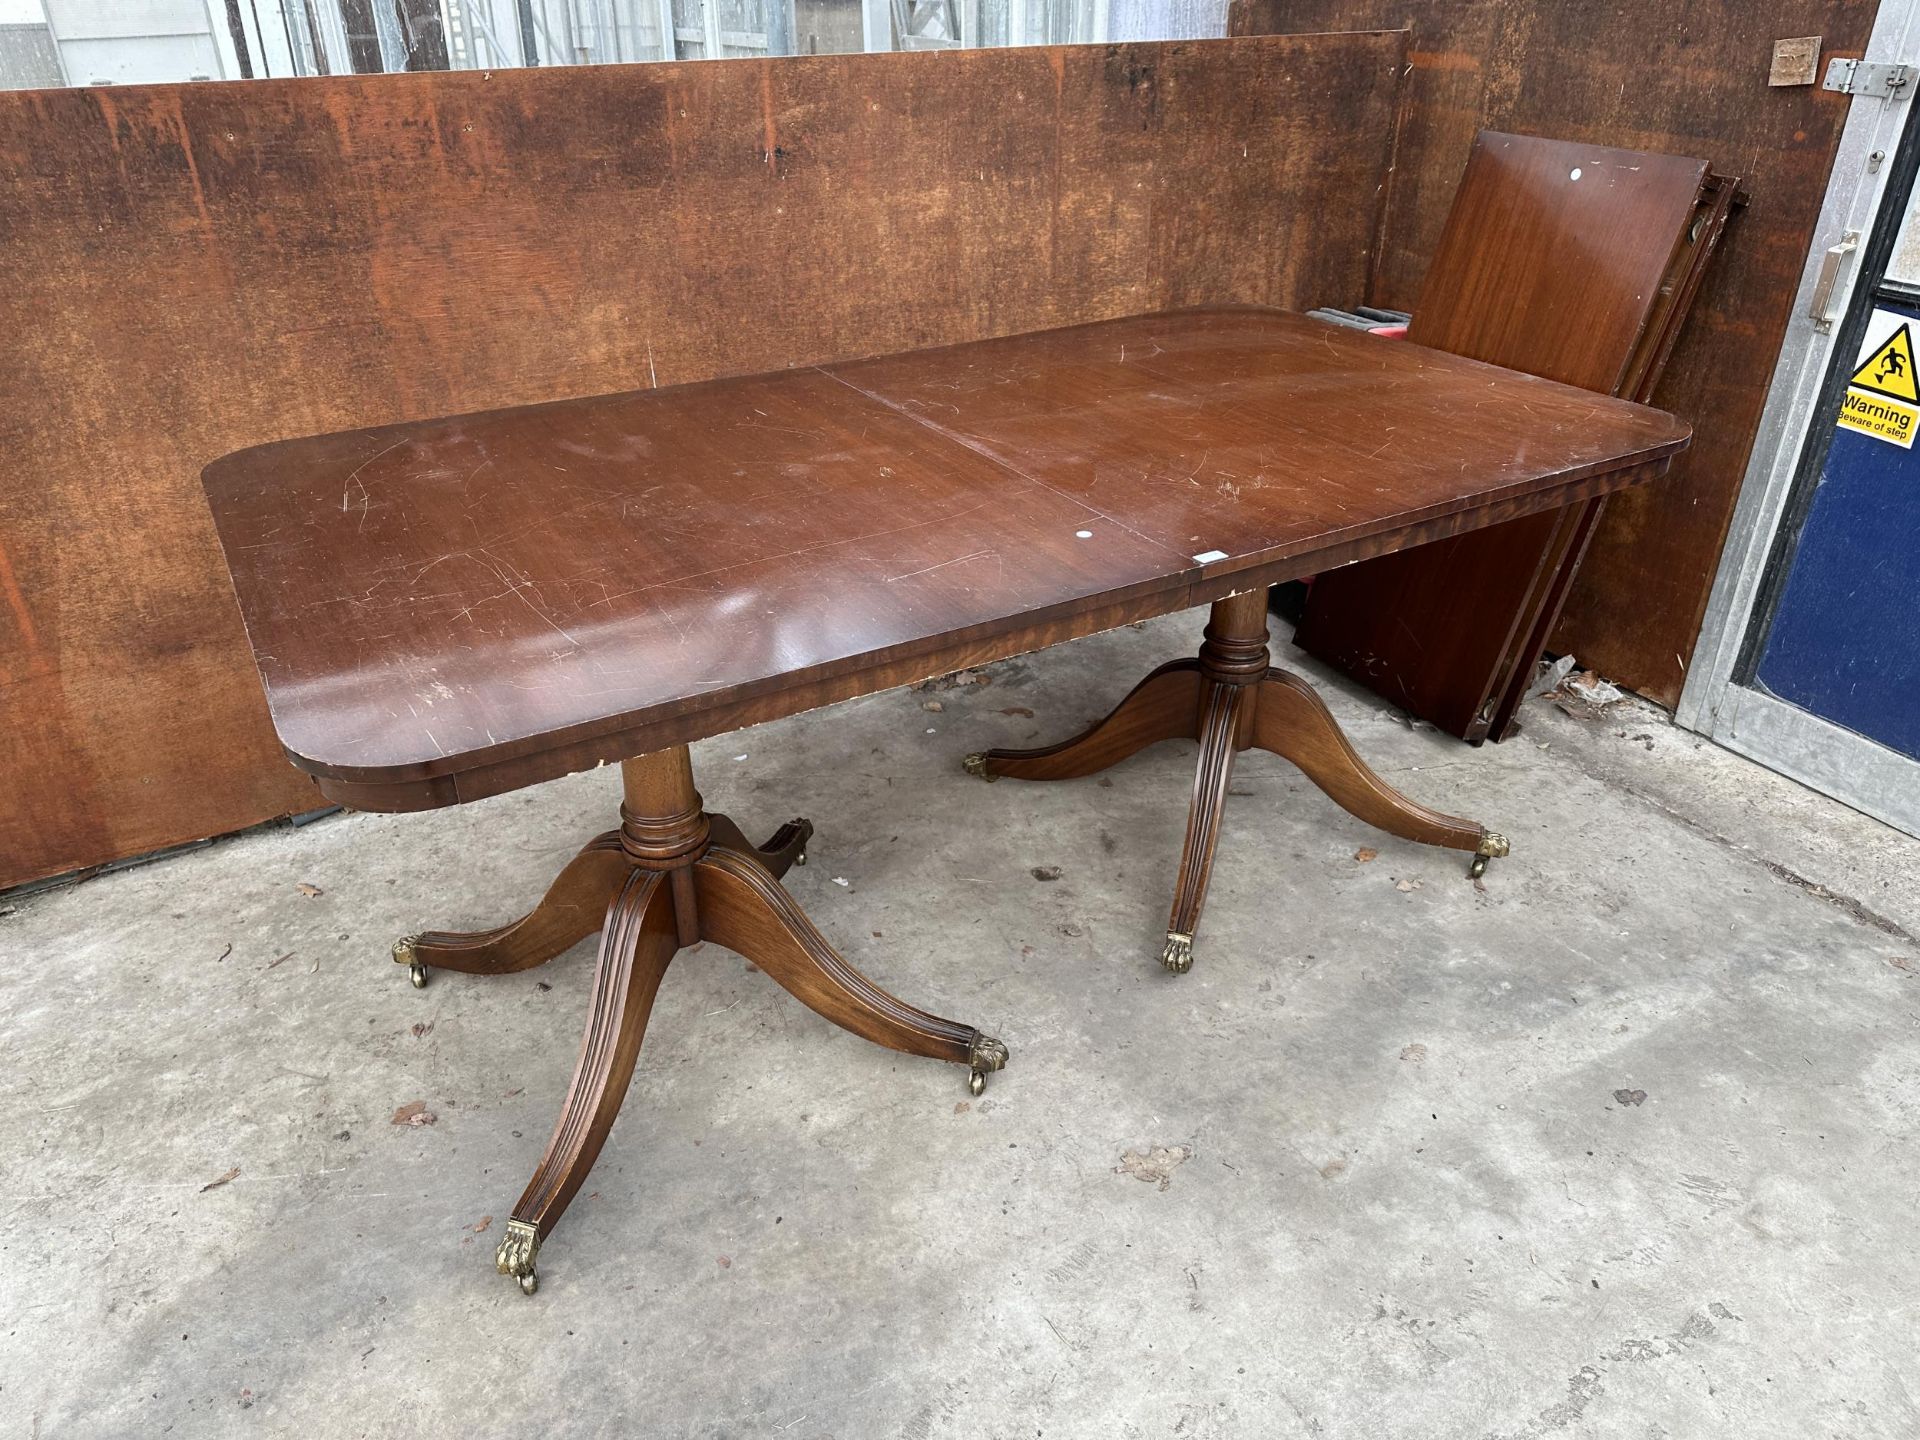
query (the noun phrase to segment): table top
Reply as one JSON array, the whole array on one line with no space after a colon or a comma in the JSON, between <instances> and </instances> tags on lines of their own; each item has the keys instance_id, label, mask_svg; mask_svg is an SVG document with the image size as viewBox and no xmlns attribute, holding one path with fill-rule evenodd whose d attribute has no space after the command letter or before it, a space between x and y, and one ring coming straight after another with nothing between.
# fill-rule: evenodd
<instances>
[{"instance_id":1,"label":"table top","mask_svg":"<svg viewBox=\"0 0 1920 1440\"><path fill-rule=\"evenodd\" d=\"M1275 310L1217 308L1155 314L873 359L286 441L238 452L207 466L203 480L278 732L291 758L337 797L374 809L450 803L970 664L1602 492L1660 473L1691 431L1663 412Z\"/></svg>"}]
</instances>

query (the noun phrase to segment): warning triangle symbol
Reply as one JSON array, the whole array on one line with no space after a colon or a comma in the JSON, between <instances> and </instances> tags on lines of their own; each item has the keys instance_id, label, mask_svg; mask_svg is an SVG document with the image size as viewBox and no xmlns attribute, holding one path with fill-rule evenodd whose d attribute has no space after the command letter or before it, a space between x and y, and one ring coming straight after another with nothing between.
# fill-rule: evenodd
<instances>
[{"instance_id":1,"label":"warning triangle symbol","mask_svg":"<svg viewBox=\"0 0 1920 1440\"><path fill-rule=\"evenodd\" d=\"M1916 385L1913 344L1908 324L1902 323L1889 339L1876 350L1854 373L1849 382L1850 387L1908 403L1920 403L1920 386Z\"/></svg>"}]
</instances>

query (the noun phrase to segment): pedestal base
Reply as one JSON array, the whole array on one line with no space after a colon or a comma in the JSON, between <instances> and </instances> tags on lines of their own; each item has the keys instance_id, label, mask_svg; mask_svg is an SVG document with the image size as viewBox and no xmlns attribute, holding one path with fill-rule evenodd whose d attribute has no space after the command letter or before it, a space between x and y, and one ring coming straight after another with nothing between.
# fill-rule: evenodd
<instances>
[{"instance_id":1,"label":"pedestal base","mask_svg":"<svg viewBox=\"0 0 1920 1440\"><path fill-rule=\"evenodd\" d=\"M1009 1058L1005 1045L978 1030L910 1006L868 981L829 944L778 881L791 864L801 863L813 827L805 820L789 821L762 846L751 845L728 817L706 813L694 788L687 749L677 747L625 763L622 826L595 838L563 869L535 910L509 925L479 933L426 932L395 943L394 957L420 986L435 969L490 975L526 970L557 956L596 930L601 934L589 1020L576 1069L551 1139L512 1215L496 1257L497 1268L534 1293L538 1250L587 1176L614 1123L634 1070L652 1004L668 965L679 950L707 940L739 953L825 1019L887 1048L966 1065L974 1095Z\"/></svg>"},{"instance_id":2,"label":"pedestal base","mask_svg":"<svg viewBox=\"0 0 1920 1440\"><path fill-rule=\"evenodd\" d=\"M1471 821L1434 812L1389 785L1359 757L1317 694L1298 676L1269 666L1265 588L1261 588L1214 604L1199 656L1162 665L1138 685L1107 717L1080 735L1052 746L1025 750L998 749L965 757L965 770L984 779L1062 780L1094 775L1162 739L1194 738L1201 747L1184 846L1161 961L1171 973L1186 973L1193 964L1193 947L1217 845L1234 757L1254 747L1288 759L1342 808L1371 824L1407 840L1473 852L1469 875L1483 875L1489 859L1508 854L1508 840Z\"/></svg>"}]
</instances>

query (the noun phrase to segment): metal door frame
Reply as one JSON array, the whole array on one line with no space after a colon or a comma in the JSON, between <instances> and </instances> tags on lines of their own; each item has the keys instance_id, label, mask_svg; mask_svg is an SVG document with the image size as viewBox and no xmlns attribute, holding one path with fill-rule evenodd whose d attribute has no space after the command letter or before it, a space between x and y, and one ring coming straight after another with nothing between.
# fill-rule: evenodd
<instances>
[{"instance_id":1,"label":"metal door frame","mask_svg":"<svg viewBox=\"0 0 1920 1440\"><path fill-rule=\"evenodd\" d=\"M1766 693L1741 679L1748 637L1769 582L1769 566L1826 403L1838 344L1856 342L1874 286L1858 283L1867 266L1858 262L1837 278L1824 309L1841 320L1822 325L1811 314L1829 251L1852 234L1859 245L1870 242L1895 171L1915 158L1895 153L1915 99L1853 98L1809 254L1675 718L1676 723L1910 834L1920 836L1920 762ZM1864 56L1869 62L1913 62L1920 47L1920 0L1882 0Z\"/></svg>"}]
</instances>

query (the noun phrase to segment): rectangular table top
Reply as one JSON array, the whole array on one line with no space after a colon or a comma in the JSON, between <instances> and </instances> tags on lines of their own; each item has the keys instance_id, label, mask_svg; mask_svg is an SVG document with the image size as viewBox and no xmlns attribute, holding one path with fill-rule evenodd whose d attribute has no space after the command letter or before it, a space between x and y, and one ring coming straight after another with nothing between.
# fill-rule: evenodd
<instances>
[{"instance_id":1,"label":"rectangular table top","mask_svg":"<svg viewBox=\"0 0 1920 1440\"><path fill-rule=\"evenodd\" d=\"M1264 308L1218 308L1156 314L879 358L288 441L242 451L208 465L203 480L279 735L291 758L336 797L369 809L448 804L985 660L1617 488L1660 473L1691 431L1662 411Z\"/></svg>"}]
</instances>

